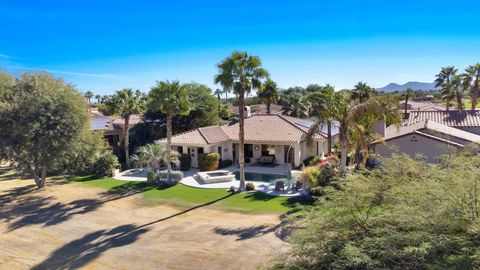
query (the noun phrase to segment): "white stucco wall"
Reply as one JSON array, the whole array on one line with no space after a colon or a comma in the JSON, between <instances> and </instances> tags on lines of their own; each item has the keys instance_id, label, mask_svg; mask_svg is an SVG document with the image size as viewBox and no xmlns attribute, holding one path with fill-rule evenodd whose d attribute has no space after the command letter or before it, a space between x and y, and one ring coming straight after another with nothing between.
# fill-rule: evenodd
<instances>
[{"instance_id":1,"label":"white stucco wall","mask_svg":"<svg viewBox=\"0 0 480 270\"><path fill-rule=\"evenodd\" d=\"M458 148L443 142L419 135L420 134L411 135L405 136L394 139L388 141L384 144L376 144L374 147L374 152L382 156L391 156L392 152L391 146L395 146L400 153L404 153L409 155L413 157L417 154L422 154L426 157L427 161L433 163L438 162L440 156L454 152L458 151Z\"/></svg>"}]
</instances>

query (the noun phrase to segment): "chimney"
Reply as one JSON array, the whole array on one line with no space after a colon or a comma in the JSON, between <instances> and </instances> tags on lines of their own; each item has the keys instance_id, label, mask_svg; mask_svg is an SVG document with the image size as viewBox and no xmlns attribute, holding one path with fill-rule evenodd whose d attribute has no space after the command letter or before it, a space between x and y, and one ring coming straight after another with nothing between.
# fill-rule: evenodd
<instances>
[{"instance_id":1,"label":"chimney","mask_svg":"<svg viewBox=\"0 0 480 270\"><path fill-rule=\"evenodd\" d=\"M375 133L383 137L385 137L386 129L386 123L384 115L383 117L375 122L374 127L374 133Z\"/></svg>"},{"instance_id":2,"label":"chimney","mask_svg":"<svg viewBox=\"0 0 480 270\"><path fill-rule=\"evenodd\" d=\"M248 118L251 117L251 107L249 106L245 106L244 109L244 118Z\"/></svg>"}]
</instances>

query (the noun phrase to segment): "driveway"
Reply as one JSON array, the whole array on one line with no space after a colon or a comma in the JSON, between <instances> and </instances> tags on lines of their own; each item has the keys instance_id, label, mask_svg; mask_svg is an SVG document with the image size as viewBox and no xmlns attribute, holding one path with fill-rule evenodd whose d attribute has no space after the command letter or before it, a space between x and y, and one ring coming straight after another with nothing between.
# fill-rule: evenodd
<instances>
[{"instance_id":1,"label":"driveway","mask_svg":"<svg viewBox=\"0 0 480 270\"><path fill-rule=\"evenodd\" d=\"M118 194L105 192L101 189L87 187L79 183L69 183L61 179L49 180L49 185L44 191L36 191L32 180L21 180L9 178L0 178L0 264L3 269L193 269L255 269L256 265L268 259L269 255L279 253L287 249L287 245L274 235L275 229L279 222L278 216L269 214L253 215L218 210L205 206L179 209L168 205L148 204L141 199L141 194L129 193Z\"/></svg>"}]
</instances>

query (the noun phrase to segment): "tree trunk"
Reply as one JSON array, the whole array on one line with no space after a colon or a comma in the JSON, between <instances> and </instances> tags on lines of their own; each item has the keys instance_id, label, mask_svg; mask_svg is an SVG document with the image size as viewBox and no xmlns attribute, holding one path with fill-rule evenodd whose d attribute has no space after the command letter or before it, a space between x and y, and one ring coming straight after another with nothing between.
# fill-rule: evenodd
<instances>
[{"instance_id":1,"label":"tree trunk","mask_svg":"<svg viewBox=\"0 0 480 270\"><path fill-rule=\"evenodd\" d=\"M327 153L329 157L330 156L332 152L332 132L331 127L332 123L331 121L327 121L327 126L328 124L327 131L327 141L328 139L327 145L328 149Z\"/></svg>"},{"instance_id":2,"label":"tree trunk","mask_svg":"<svg viewBox=\"0 0 480 270\"><path fill-rule=\"evenodd\" d=\"M39 169L38 167L34 170L33 174L35 183L36 183L38 189L40 189L44 188L46 180L47 174L47 167L45 166L41 166Z\"/></svg>"},{"instance_id":3,"label":"tree trunk","mask_svg":"<svg viewBox=\"0 0 480 270\"><path fill-rule=\"evenodd\" d=\"M271 103L269 102L267 102L267 114L271 114Z\"/></svg>"},{"instance_id":4,"label":"tree trunk","mask_svg":"<svg viewBox=\"0 0 480 270\"><path fill-rule=\"evenodd\" d=\"M463 105L461 92L457 89L456 92L457 105L457 109L461 111L463 110Z\"/></svg>"},{"instance_id":5,"label":"tree trunk","mask_svg":"<svg viewBox=\"0 0 480 270\"><path fill-rule=\"evenodd\" d=\"M127 116L124 120L124 130L123 134L124 134L123 138L124 142L124 148L126 165L127 169L130 168L130 164L129 149L129 120L130 116Z\"/></svg>"},{"instance_id":6,"label":"tree trunk","mask_svg":"<svg viewBox=\"0 0 480 270\"><path fill-rule=\"evenodd\" d=\"M407 112L408 102L408 98L409 98L407 94L405 98L404 111L404 119L407 119Z\"/></svg>"},{"instance_id":7,"label":"tree trunk","mask_svg":"<svg viewBox=\"0 0 480 270\"><path fill-rule=\"evenodd\" d=\"M342 175L346 175L347 169L347 151L348 143L347 138L348 134L348 130L343 131L341 127L339 136L341 148L341 154L340 167L340 171Z\"/></svg>"},{"instance_id":8,"label":"tree trunk","mask_svg":"<svg viewBox=\"0 0 480 270\"><path fill-rule=\"evenodd\" d=\"M472 111L476 110L476 106L478 101L477 102L478 97L479 85L479 78L476 78L474 84L474 86L472 90L473 94L472 95L472 100L471 109Z\"/></svg>"},{"instance_id":9,"label":"tree trunk","mask_svg":"<svg viewBox=\"0 0 480 270\"><path fill-rule=\"evenodd\" d=\"M171 150L172 130L172 121L173 115L171 111L167 111L166 117L167 125L167 141L166 154L169 160L166 165L167 167L167 183L170 184L171 184L171 171L172 171L170 159L171 154Z\"/></svg>"},{"instance_id":10,"label":"tree trunk","mask_svg":"<svg viewBox=\"0 0 480 270\"><path fill-rule=\"evenodd\" d=\"M446 102L446 111L449 112L450 106L450 100L447 99Z\"/></svg>"},{"instance_id":11,"label":"tree trunk","mask_svg":"<svg viewBox=\"0 0 480 270\"><path fill-rule=\"evenodd\" d=\"M239 95L239 117L240 115L239 122L239 162L240 180L240 184L239 188L241 192L245 190L245 169L244 148L244 96L244 89Z\"/></svg>"}]
</instances>

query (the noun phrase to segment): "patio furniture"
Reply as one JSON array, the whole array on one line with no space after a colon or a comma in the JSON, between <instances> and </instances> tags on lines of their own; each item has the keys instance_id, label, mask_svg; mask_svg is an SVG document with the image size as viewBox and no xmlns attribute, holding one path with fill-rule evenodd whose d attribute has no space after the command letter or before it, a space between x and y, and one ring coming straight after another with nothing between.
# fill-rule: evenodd
<instances>
[{"instance_id":1,"label":"patio furniture","mask_svg":"<svg viewBox=\"0 0 480 270\"><path fill-rule=\"evenodd\" d=\"M282 181L279 181L275 182L275 191L284 191L284 182Z\"/></svg>"},{"instance_id":2,"label":"patio furniture","mask_svg":"<svg viewBox=\"0 0 480 270\"><path fill-rule=\"evenodd\" d=\"M273 164L274 164L275 160L275 157L273 156L260 156L257 160L258 163L262 165Z\"/></svg>"},{"instance_id":3,"label":"patio furniture","mask_svg":"<svg viewBox=\"0 0 480 270\"><path fill-rule=\"evenodd\" d=\"M298 192L302 187L302 182L298 181L294 184L293 189L293 190Z\"/></svg>"}]
</instances>

